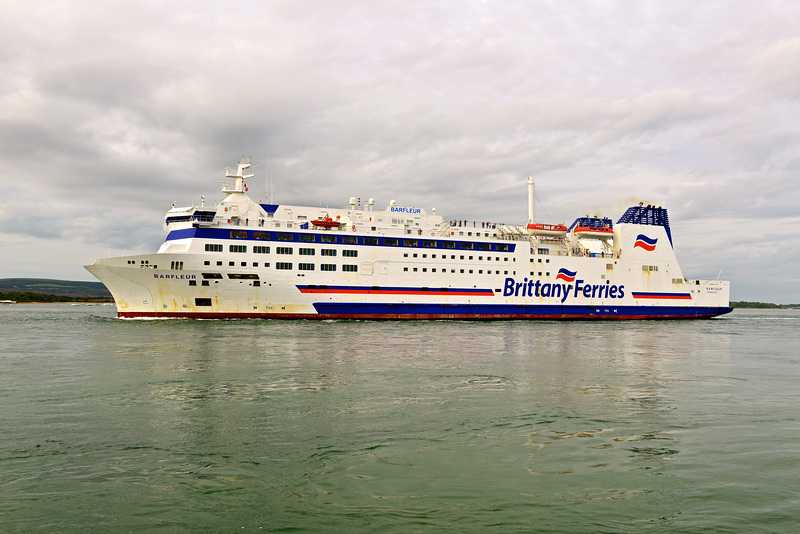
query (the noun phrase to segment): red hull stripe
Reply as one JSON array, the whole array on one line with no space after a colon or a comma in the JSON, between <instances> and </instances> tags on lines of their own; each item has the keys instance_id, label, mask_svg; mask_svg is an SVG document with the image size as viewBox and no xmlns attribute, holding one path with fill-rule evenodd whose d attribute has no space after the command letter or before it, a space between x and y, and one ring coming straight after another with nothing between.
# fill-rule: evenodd
<instances>
[{"instance_id":1,"label":"red hull stripe","mask_svg":"<svg viewBox=\"0 0 800 534\"><path fill-rule=\"evenodd\" d=\"M160 318L183 319L252 319L303 320L633 320L694 319L710 318L729 312L729 308L723 311L715 309L706 313L698 313L691 315L682 314L656 315L635 314L611 315L534 314L516 315L508 315L486 314L460 315L438 314L434 315L422 314L309 314L221 313L192 313L134 312L118 312L118 318Z\"/></svg>"},{"instance_id":2,"label":"red hull stripe","mask_svg":"<svg viewBox=\"0 0 800 534\"><path fill-rule=\"evenodd\" d=\"M691 293L664 293L642 292L633 292L632 295L634 299L660 299L683 300L691 300Z\"/></svg>"},{"instance_id":3,"label":"red hull stripe","mask_svg":"<svg viewBox=\"0 0 800 534\"><path fill-rule=\"evenodd\" d=\"M494 296L494 292L490 289L434 288L413 288L393 287L381 288L350 286L333 286L321 288L322 287L296 286L301 293L308 294L363 294L386 295L443 295L466 296Z\"/></svg>"}]
</instances>

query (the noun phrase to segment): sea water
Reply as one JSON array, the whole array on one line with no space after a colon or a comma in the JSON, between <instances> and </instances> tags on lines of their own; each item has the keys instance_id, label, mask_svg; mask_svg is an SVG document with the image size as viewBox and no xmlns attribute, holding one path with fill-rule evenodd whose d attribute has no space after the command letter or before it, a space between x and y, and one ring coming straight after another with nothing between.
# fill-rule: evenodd
<instances>
[{"instance_id":1,"label":"sea water","mask_svg":"<svg viewBox=\"0 0 800 534\"><path fill-rule=\"evenodd\" d=\"M0 531L7 532L693 532L787 532L800 530L800 311L743 310L712 320L648 322L432 322L117 320L114 307L55 305L0 306Z\"/></svg>"}]
</instances>

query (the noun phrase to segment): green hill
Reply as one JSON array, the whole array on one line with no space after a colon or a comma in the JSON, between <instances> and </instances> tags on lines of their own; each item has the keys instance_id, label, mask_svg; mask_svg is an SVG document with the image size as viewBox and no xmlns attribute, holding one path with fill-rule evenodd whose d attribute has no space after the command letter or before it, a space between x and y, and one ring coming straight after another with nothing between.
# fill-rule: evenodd
<instances>
[{"instance_id":1,"label":"green hill","mask_svg":"<svg viewBox=\"0 0 800 534\"><path fill-rule=\"evenodd\" d=\"M101 282L85 282L27 278L7 278L0 280L0 300L14 300L18 302L52 302L75 301L112 301L112 295Z\"/></svg>"},{"instance_id":2,"label":"green hill","mask_svg":"<svg viewBox=\"0 0 800 534\"><path fill-rule=\"evenodd\" d=\"M113 302L112 295L101 282L89 282L28 278L7 278L0 280L0 300L13 300L19 302L54 302L77 301ZM799 304L779 305L770 303L739 301L732 301L731 306L735 308L770 308L774 309L799 308Z\"/></svg>"},{"instance_id":3,"label":"green hill","mask_svg":"<svg viewBox=\"0 0 800 534\"><path fill-rule=\"evenodd\" d=\"M800 304L779 304L758 302L742 301L733 301L729 304L734 308L777 309L795 309L800 308Z\"/></svg>"}]
</instances>

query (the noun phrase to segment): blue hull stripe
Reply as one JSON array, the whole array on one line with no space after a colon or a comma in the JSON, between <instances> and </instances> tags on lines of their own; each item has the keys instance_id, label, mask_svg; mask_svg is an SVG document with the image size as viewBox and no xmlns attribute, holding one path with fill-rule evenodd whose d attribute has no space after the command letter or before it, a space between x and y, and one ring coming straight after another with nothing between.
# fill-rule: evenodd
<instances>
[{"instance_id":1,"label":"blue hull stripe","mask_svg":"<svg viewBox=\"0 0 800 534\"><path fill-rule=\"evenodd\" d=\"M519 305L497 304L456 304L362 303L335 303L322 302L313 304L318 314L357 317L433 316L451 318L455 317L472 318L604 318L678 318L709 317L729 313L733 308L727 307L636 306L591 306L569 305Z\"/></svg>"}]
</instances>

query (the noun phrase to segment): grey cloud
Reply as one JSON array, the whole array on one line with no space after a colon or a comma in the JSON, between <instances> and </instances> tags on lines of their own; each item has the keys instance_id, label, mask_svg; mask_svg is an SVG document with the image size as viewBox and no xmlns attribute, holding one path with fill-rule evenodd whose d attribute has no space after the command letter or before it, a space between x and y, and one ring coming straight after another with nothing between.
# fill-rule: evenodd
<instances>
[{"instance_id":1,"label":"grey cloud","mask_svg":"<svg viewBox=\"0 0 800 534\"><path fill-rule=\"evenodd\" d=\"M214 181L243 154L268 164L279 202L343 205L351 195L435 208L443 217L525 222L525 177L535 175L544 207L537 213L560 222L593 211L616 218L628 203L640 199L669 206L684 268L707 273L730 268L735 298L800 301L800 290L756 295L755 273L779 261L796 266L796 253L751 256L724 228L732 219L753 228L773 219L788 224L796 211L798 65L800 10L791 2L628 3L466 2L230 2L223 9L215 4L126 2L108 3L69 1L55 4L13 3L0 22L0 129L0 167L10 208L0 218L3 231L19 238L60 240L85 253L87 246L133 251L152 250L157 244L164 212L175 199L181 204L221 198ZM760 236L767 251L795 242L791 237L770 231ZM265 167L259 167L251 190L263 197ZM43 205L45 216L24 222ZM30 258L31 273L43 260ZM92 260L74 257L76 266Z\"/></svg>"}]
</instances>

